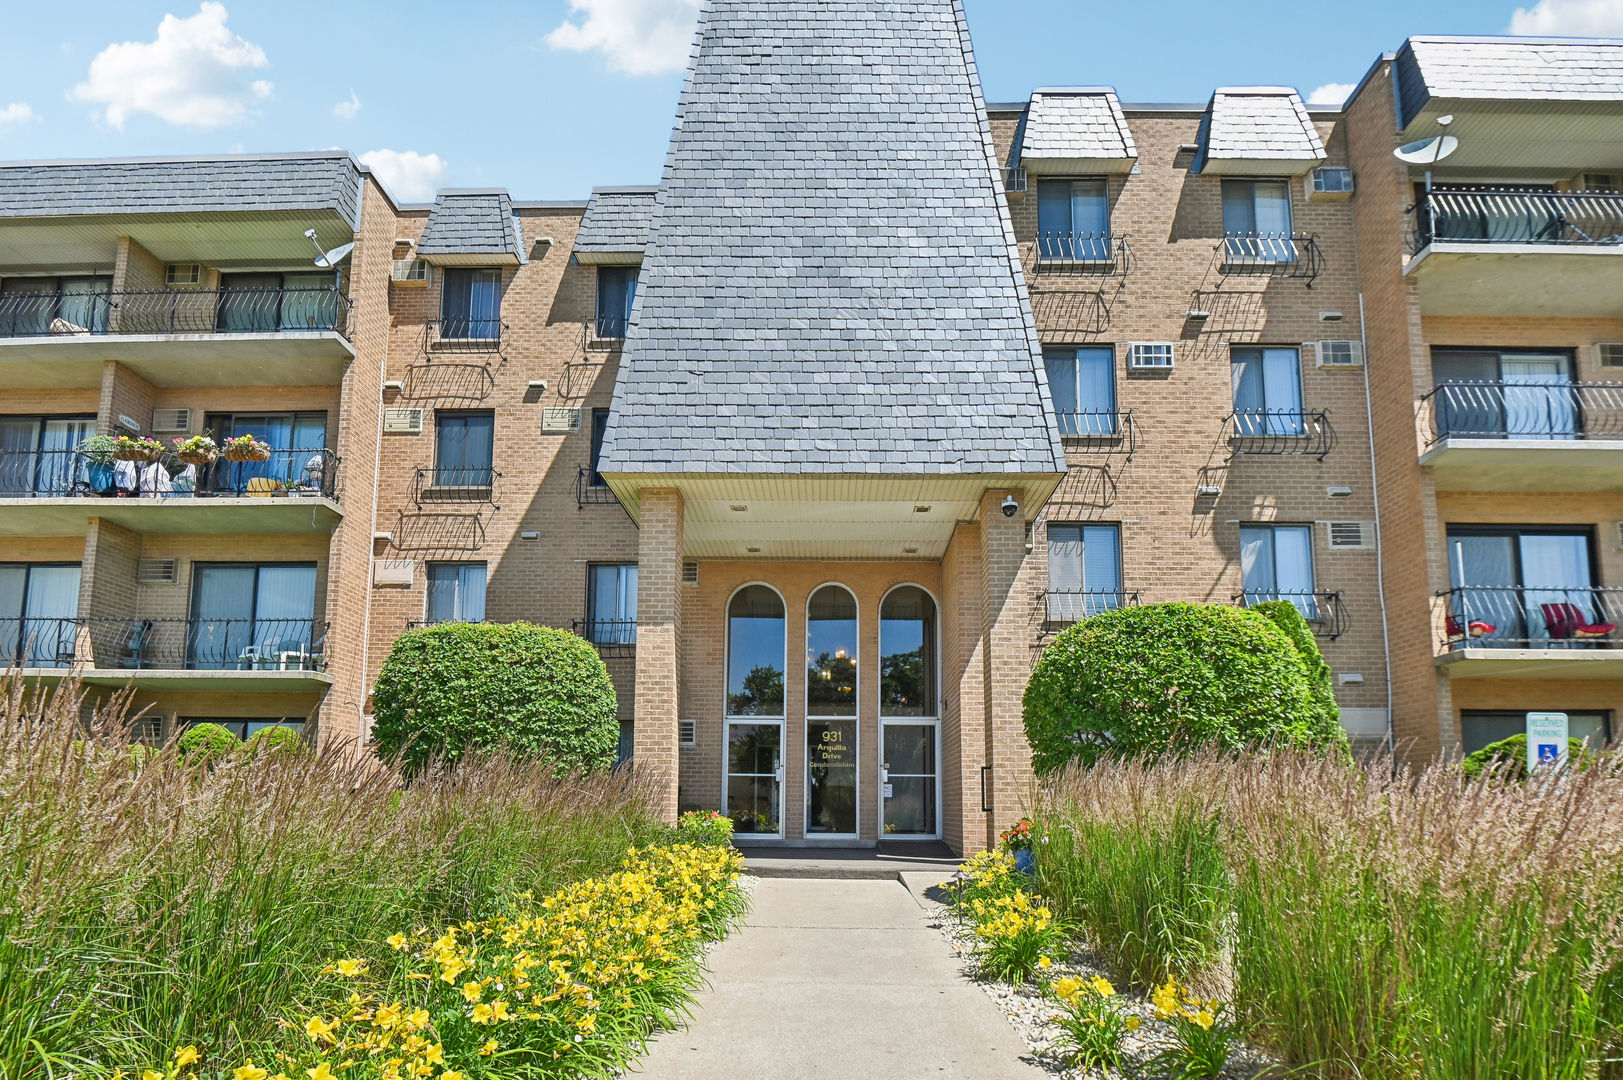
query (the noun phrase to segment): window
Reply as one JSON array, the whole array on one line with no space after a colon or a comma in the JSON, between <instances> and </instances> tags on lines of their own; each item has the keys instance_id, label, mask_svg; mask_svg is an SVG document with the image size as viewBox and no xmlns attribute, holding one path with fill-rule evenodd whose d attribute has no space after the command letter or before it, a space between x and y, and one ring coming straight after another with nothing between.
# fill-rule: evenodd
<instances>
[{"instance_id":1,"label":"window","mask_svg":"<svg viewBox=\"0 0 1623 1080\"><path fill-rule=\"evenodd\" d=\"M1259 436L1303 436L1307 433L1306 418L1303 410L1299 351L1295 348L1234 348L1231 353L1231 373L1236 435L1244 437Z\"/></svg>"},{"instance_id":2,"label":"window","mask_svg":"<svg viewBox=\"0 0 1623 1080\"><path fill-rule=\"evenodd\" d=\"M427 563L427 598L425 615L428 622L482 622L485 617L487 564L483 562L461 563Z\"/></svg>"},{"instance_id":3,"label":"window","mask_svg":"<svg viewBox=\"0 0 1623 1080\"><path fill-rule=\"evenodd\" d=\"M255 493L298 488L328 490L331 468L325 451L327 440L327 414L323 412L281 413L207 413L203 427L219 441L250 435L270 448L271 456L264 462L228 462L222 459L201 472L196 482L199 490Z\"/></svg>"},{"instance_id":4,"label":"window","mask_svg":"<svg viewBox=\"0 0 1623 1080\"><path fill-rule=\"evenodd\" d=\"M819 588L808 601L806 647L807 833L856 834L857 794L858 609L854 596L843 586L831 584Z\"/></svg>"},{"instance_id":5,"label":"window","mask_svg":"<svg viewBox=\"0 0 1623 1080\"><path fill-rule=\"evenodd\" d=\"M267 332L334 328L337 309L336 275L331 272L319 273L230 273L221 275L219 299L215 317L215 328L222 332Z\"/></svg>"},{"instance_id":6,"label":"window","mask_svg":"<svg viewBox=\"0 0 1623 1080\"><path fill-rule=\"evenodd\" d=\"M588 639L597 644L632 644L636 643L638 565L631 564L596 564L588 567Z\"/></svg>"},{"instance_id":7,"label":"window","mask_svg":"<svg viewBox=\"0 0 1623 1080\"><path fill-rule=\"evenodd\" d=\"M0 282L0 336L27 336L60 333L107 332L111 281L111 277L12 277Z\"/></svg>"},{"instance_id":8,"label":"window","mask_svg":"<svg viewBox=\"0 0 1623 1080\"><path fill-rule=\"evenodd\" d=\"M1051 522L1047 526L1048 578L1048 621L1052 623L1074 623L1099 612L1121 606L1124 601L1121 582L1119 525L1065 524Z\"/></svg>"},{"instance_id":9,"label":"window","mask_svg":"<svg viewBox=\"0 0 1623 1080\"><path fill-rule=\"evenodd\" d=\"M97 469L94 479L102 485L99 489L92 483L88 463L73 452L79 443L96 433L96 420L93 416L62 418L35 416L0 417L0 497L22 497L44 495L90 494L93 490L112 493L114 466L108 465Z\"/></svg>"},{"instance_id":10,"label":"window","mask_svg":"<svg viewBox=\"0 0 1623 1080\"><path fill-rule=\"evenodd\" d=\"M1431 358L1436 388L1435 424L1438 436L1549 440L1574 438L1582 429L1579 392L1573 381L1573 357L1571 351L1557 350L1510 352L1496 350L1434 348Z\"/></svg>"},{"instance_id":11,"label":"window","mask_svg":"<svg viewBox=\"0 0 1623 1080\"><path fill-rule=\"evenodd\" d=\"M1081 262L1108 262L1111 258L1107 182L1102 179L1088 180L1040 180L1038 187L1038 251L1041 259Z\"/></svg>"},{"instance_id":12,"label":"window","mask_svg":"<svg viewBox=\"0 0 1623 1080\"><path fill-rule=\"evenodd\" d=\"M597 336L601 338L625 338L635 298L640 268L633 266L599 266L597 296Z\"/></svg>"},{"instance_id":13,"label":"window","mask_svg":"<svg viewBox=\"0 0 1623 1080\"><path fill-rule=\"evenodd\" d=\"M880 611L880 714L886 717L937 717L937 684L936 605L929 594L917 586L905 585L892 590L883 600Z\"/></svg>"},{"instance_id":14,"label":"window","mask_svg":"<svg viewBox=\"0 0 1623 1080\"><path fill-rule=\"evenodd\" d=\"M1312 525L1243 525L1240 529L1241 555L1244 600L1247 604L1272 600L1289 600L1309 621L1318 619L1318 607L1315 595L1312 549Z\"/></svg>"},{"instance_id":15,"label":"window","mask_svg":"<svg viewBox=\"0 0 1623 1080\"><path fill-rule=\"evenodd\" d=\"M1240 259L1257 262L1295 262L1295 247L1291 240L1292 230L1289 183L1283 180L1244 180L1224 179L1222 183L1223 222L1227 255L1230 260Z\"/></svg>"},{"instance_id":16,"label":"window","mask_svg":"<svg viewBox=\"0 0 1623 1080\"><path fill-rule=\"evenodd\" d=\"M776 592L764 585L750 585L736 593L729 604L727 711L729 716L782 717L784 710L785 616L783 603Z\"/></svg>"},{"instance_id":17,"label":"window","mask_svg":"<svg viewBox=\"0 0 1623 1080\"><path fill-rule=\"evenodd\" d=\"M1447 635L1454 643L1476 647L1593 647L1615 630L1601 592L1592 586L1597 577L1592 532L1586 527L1449 525L1447 539L1451 588L1445 613Z\"/></svg>"},{"instance_id":18,"label":"window","mask_svg":"<svg viewBox=\"0 0 1623 1080\"><path fill-rule=\"evenodd\" d=\"M1494 743L1526 732L1526 712L1501 710L1461 710L1462 753L1467 755ZM1606 711L1576 711L1557 709L1541 709L1533 711L1548 712L1565 712L1568 718L1568 733L1570 738L1587 741L1590 749L1598 749L1607 745L1612 737L1611 713Z\"/></svg>"},{"instance_id":19,"label":"window","mask_svg":"<svg viewBox=\"0 0 1623 1080\"><path fill-rule=\"evenodd\" d=\"M81 567L77 564L0 564L0 655L0 663L30 667L62 668L70 666L74 657Z\"/></svg>"},{"instance_id":20,"label":"window","mask_svg":"<svg viewBox=\"0 0 1623 1080\"><path fill-rule=\"evenodd\" d=\"M590 459L590 484L594 487L605 487L606 482L599 472L598 468L610 410L606 409L593 409L592 416Z\"/></svg>"},{"instance_id":21,"label":"window","mask_svg":"<svg viewBox=\"0 0 1623 1080\"><path fill-rule=\"evenodd\" d=\"M302 718L185 717L178 722L183 729L204 723L220 725L233 733L240 740L245 740L263 730L275 727L284 727L302 736L305 722Z\"/></svg>"},{"instance_id":22,"label":"window","mask_svg":"<svg viewBox=\"0 0 1623 1080\"><path fill-rule=\"evenodd\" d=\"M495 269L446 268L442 277L442 304L440 335L442 339L496 340L501 337L501 270Z\"/></svg>"},{"instance_id":23,"label":"window","mask_svg":"<svg viewBox=\"0 0 1623 1080\"><path fill-rule=\"evenodd\" d=\"M248 564L194 563L187 666L196 669L278 669L308 670L319 666L321 642L313 622L317 573L316 564Z\"/></svg>"},{"instance_id":24,"label":"window","mask_svg":"<svg viewBox=\"0 0 1623 1080\"><path fill-rule=\"evenodd\" d=\"M494 413L490 412L467 412L435 411L436 438L435 487L466 487L489 488L492 483Z\"/></svg>"},{"instance_id":25,"label":"window","mask_svg":"<svg viewBox=\"0 0 1623 1080\"><path fill-rule=\"evenodd\" d=\"M1064 436L1114 436L1118 434L1115 400L1113 346L1071 349L1049 349L1044 351L1044 360L1060 433Z\"/></svg>"}]
</instances>

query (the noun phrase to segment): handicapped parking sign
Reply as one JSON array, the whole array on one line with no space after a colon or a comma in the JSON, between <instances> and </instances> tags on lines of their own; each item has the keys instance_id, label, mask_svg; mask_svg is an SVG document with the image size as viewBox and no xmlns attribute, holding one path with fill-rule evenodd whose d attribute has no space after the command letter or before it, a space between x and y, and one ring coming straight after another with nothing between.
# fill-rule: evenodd
<instances>
[{"instance_id":1,"label":"handicapped parking sign","mask_svg":"<svg viewBox=\"0 0 1623 1080\"><path fill-rule=\"evenodd\" d=\"M1541 766L1547 768L1559 766L1566 760L1568 741L1568 716L1564 713L1551 713L1529 712L1526 718L1527 768L1530 773Z\"/></svg>"}]
</instances>

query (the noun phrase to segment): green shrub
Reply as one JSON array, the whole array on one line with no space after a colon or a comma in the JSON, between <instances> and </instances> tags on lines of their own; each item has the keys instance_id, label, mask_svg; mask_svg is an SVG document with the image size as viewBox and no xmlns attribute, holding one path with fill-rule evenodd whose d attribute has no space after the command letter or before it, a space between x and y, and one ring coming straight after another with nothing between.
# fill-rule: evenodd
<instances>
[{"instance_id":1,"label":"green shrub","mask_svg":"<svg viewBox=\"0 0 1623 1080\"><path fill-rule=\"evenodd\" d=\"M208 761L227 755L238 749L241 743L229 729L214 723L193 724L181 735L178 745L181 752L191 761Z\"/></svg>"},{"instance_id":2,"label":"green shrub","mask_svg":"<svg viewBox=\"0 0 1623 1080\"><path fill-rule=\"evenodd\" d=\"M1335 697L1331 668L1323 658L1307 620L1293 602L1280 600L1256 603L1248 609L1270 619L1290 640L1298 652L1315 711L1315 738L1327 743L1346 743L1346 734L1340 723L1340 709Z\"/></svg>"},{"instance_id":3,"label":"green shrub","mask_svg":"<svg viewBox=\"0 0 1623 1080\"><path fill-rule=\"evenodd\" d=\"M619 734L614 688L594 646L570 632L523 623L497 624L442 623L401 634L382 666L374 692L374 733L380 755L403 754L407 765L418 768L434 754L454 762L472 748L497 749L539 756L573 768L606 769L613 767Z\"/></svg>"},{"instance_id":4,"label":"green shrub","mask_svg":"<svg viewBox=\"0 0 1623 1080\"><path fill-rule=\"evenodd\" d=\"M733 824L730 818L711 810L696 810L684 813L680 816L676 827L678 835L675 839L679 842L707 845L721 845L730 844L733 832Z\"/></svg>"},{"instance_id":5,"label":"green shrub","mask_svg":"<svg viewBox=\"0 0 1623 1080\"><path fill-rule=\"evenodd\" d=\"M1075 758L1090 766L1104 756L1126 757L1188 751L1209 744L1228 751L1267 741L1309 746L1326 741L1323 707L1316 702L1299 653L1288 636L1266 617L1231 606L1171 603L1109 610L1063 632L1044 650L1024 693L1024 719L1036 769L1047 774Z\"/></svg>"},{"instance_id":6,"label":"green shrub","mask_svg":"<svg viewBox=\"0 0 1623 1080\"><path fill-rule=\"evenodd\" d=\"M1468 779L1475 780L1491 765L1504 764L1502 775L1507 779L1526 780L1526 734L1518 734L1479 749L1466 757L1460 766ZM1568 761L1575 764L1582 764L1592 755L1581 740L1568 738Z\"/></svg>"},{"instance_id":7,"label":"green shrub","mask_svg":"<svg viewBox=\"0 0 1623 1080\"><path fill-rule=\"evenodd\" d=\"M278 725L262 729L249 737L243 745L243 751L251 756L261 753L284 750L299 751L307 747L302 735L298 730L285 726Z\"/></svg>"}]
</instances>

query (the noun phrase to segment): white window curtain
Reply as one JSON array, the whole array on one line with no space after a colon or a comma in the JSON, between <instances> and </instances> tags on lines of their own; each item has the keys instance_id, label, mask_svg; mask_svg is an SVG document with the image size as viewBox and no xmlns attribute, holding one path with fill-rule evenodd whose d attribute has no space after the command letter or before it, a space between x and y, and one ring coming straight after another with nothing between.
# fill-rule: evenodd
<instances>
[{"instance_id":1,"label":"white window curtain","mask_svg":"<svg viewBox=\"0 0 1623 1080\"><path fill-rule=\"evenodd\" d=\"M1119 528L1114 525L1049 524L1047 528L1048 550L1049 603L1048 618L1054 622L1074 622L1120 605L1122 598Z\"/></svg>"},{"instance_id":2,"label":"white window curtain","mask_svg":"<svg viewBox=\"0 0 1623 1080\"><path fill-rule=\"evenodd\" d=\"M1312 552L1312 527L1304 525L1283 525L1279 526L1241 526L1241 563L1243 588L1247 603L1282 599L1290 601L1310 620L1318 617L1314 587Z\"/></svg>"},{"instance_id":3,"label":"white window curtain","mask_svg":"<svg viewBox=\"0 0 1623 1080\"><path fill-rule=\"evenodd\" d=\"M72 662L80 580L80 566L35 566L29 568L21 640L25 650L24 665L39 667L67 667Z\"/></svg>"},{"instance_id":4,"label":"white window curtain","mask_svg":"<svg viewBox=\"0 0 1623 1080\"><path fill-rule=\"evenodd\" d=\"M1235 349L1231 357L1231 375L1237 436L1300 436L1306 433L1301 387L1301 369L1299 351L1294 348Z\"/></svg>"},{"instance_id":5,"label":"white window curtain","mask_svg":"<svg viewBox=\"0 0 1623 1080\"><path fill-rule=\"evenodd\" d=\"M487 578L487 564L483 562L431 564L427 567L428 589L426 617L431 622L454 621L477 622L484 621Z\"/></svg>"},{"instance_id":6,"label":"white window curtain","mask_svg":"<svg viewBox=\"0 0 1623 1080\"><path fill-rule=\"evenodd\" d=\"M1588 538L1582 535L1549 535L1523 534L1519 538L1524 605L1531 639L1550 638L1548 605L1569 604L1577 608L1586 624L1600 621L1590 590L1590 558Z\"/></svg>"},{"instance_id":7,"label":"white window curtain","mask_svg":"<svg viewBox=\"0 0 1623 1080\"><path fill-rule=\"evenodd\" d=\"M1570 379L1568 358L1564 356L1505 356L1501 360L1506 432L1509 438L1544 439L1568 439L1578 430L1576 401Z\"/></svg>"},{"instance_id":8,"label":"white window curtain","mask_svg":"<svg viewBox=\"0 0 1623 1080\"><path fill-rule=\"evenodd\" d=\"M637 566L633 564L597 565L592 567L591 594L591 641L602 644L630 644L636 641L637 593Z\"/></svg>"}]
</instances>

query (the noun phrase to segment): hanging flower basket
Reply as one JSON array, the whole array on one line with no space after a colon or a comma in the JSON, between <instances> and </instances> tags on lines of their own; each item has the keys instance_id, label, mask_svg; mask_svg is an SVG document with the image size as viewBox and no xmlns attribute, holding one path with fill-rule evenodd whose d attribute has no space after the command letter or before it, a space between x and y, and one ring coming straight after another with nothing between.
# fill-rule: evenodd
<instances>
[{"instance_id":1,"label":"hanging flower basket","mask_svg":"<svg viewBox=\"0 0 1623 1080\"><path fill-rule=\"evenodd\" d=\"M219 448L209 436L200 434L189 438L177 438L173 440L175 447L175 455L182 462L189 465L199 466L213 463L219 456Z\"/></svg>"},{"instance_id":2,"label":"hanging flower basket","mask_svg":"<svg viewBox=\"0 0 1623 1080\"><path fill-rule=\"evenodd\" d=\"M251 434L225 441L222 450L223 456L230 462L262 462L268 460L271 455L270 445L257 441Z\"/></svg>"},{"instance_id":3,"label":"hanging flower basket","mask_svg":"<svg viewBox=\"0 0 1623 1080\"><path fill-rule=\"evenodd\" d=\"M133 439L127 436L118 436L113 452L113 457L118 460L137 462L149 462L158 460L164 452L164 447L159 441L145 437Z\"/></svg>"}]
</instances>

